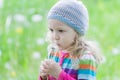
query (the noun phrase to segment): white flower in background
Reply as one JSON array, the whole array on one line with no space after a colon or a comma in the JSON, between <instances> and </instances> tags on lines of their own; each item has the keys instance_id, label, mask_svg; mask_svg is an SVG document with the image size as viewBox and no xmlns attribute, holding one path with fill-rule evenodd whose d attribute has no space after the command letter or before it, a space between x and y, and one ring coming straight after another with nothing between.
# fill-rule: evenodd
<instances>
[{"instance_id":1,"label":"white flower in background","mask_svg":"<svg viewBox=\"0 0 120 80\"><path fill-rule=\"evenodd\" d=\"M34 54L32 56L34 59L38 59L42 56L40 54L42 53L36 51L32 53Z\"/></svg>"},{"instance_id":2,"label":"white flower in background","mask_svg":"<svg viewBox=\"0 0 120 80\"><path fill-rule=\"evenodd\" d=\"M2 51L0 49L0 57L2 55Z\"/></svg>"},{"instance_id":3,"label":"white flower in background","mask_svg":"<svg viewBox=\"0 0 120 80\"><path fill-rule=\"evenodd\" d=\"M24 15L20 14L15 14L14 16L14 20L17 22L22 23L26 22L26 17Z\"/></svg>"},{"instance_id":4,"label":"white flower in background","mask_svg":"<svg viewBox=\"0 0 120 80\"><path fill-rule=\"evenodd\" d=\"M42 16L38 14L36 14L32 16L32 21L35 22L40 22L42 20Z\"/></svg>"},{"instance_id":5,"label":"white flower in background","mask_svg":"<svg viewBox=\"0 0 120 80\"><path fill-rule=\"evenodd\" d=\"M112 54L115 55L116 55L120 54L120 50L117 48L113 48L112 50Z\"/></svg>"},{"instance_id":6,"label":"white flower in background","mask_svg":"<svg viewBox=\"0 0 120 80\"><path fill-rule=\"evenodd\" d=\"M3 0L0 0L0 8L3 8Z\"/></svg>"},{"instance_id":7,"label":"white flower in background","mask_svg":"<svg viewBox=\"0 0 120 80\"><path fill-rule=\"evenodd\" d=\"M8 62L6 63L5 64L5 68L9 70L12 69L12 68L9 62Z\"/></svg>"},{"instance_id":8,"label":"white flower in background","mask_svg":"<svg viewBox=\"0 0 120 80\"><path fill-rule=\"evenodd\" d=\"M38 38L37 41L38 46L39 45L43 45L45 42L45 40L41 38Z\"/></svg>"},{"instance_id":9,"label":"white flower in background","mask_svg":"<svg viewBox=\"0 0 120 80\"><path fill-rule=\"evenodd\" d=\"M10 32L9 31L9 28L12 22L12 16L10 15L8 15L6 19L5 25L6 33Z\"/></svg>"}]
</instances>

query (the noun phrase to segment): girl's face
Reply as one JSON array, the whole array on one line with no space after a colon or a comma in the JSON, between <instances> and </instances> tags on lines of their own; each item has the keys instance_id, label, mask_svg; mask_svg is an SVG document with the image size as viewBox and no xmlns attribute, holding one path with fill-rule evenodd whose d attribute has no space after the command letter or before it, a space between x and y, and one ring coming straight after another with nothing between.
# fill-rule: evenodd
<instances>
[{"instance_id":1,"label":"girl's face","mask_svg":"<svg viewBox=\"0 0 120 80\"><path fill-rule=\"evenodd\" d=\"M74 42L75 40L76 32L70 27L66 25L59 21L52 19L51 18L48 22L49 35L48 33L49 36L50 34L50 38L52 42L53 43L55 44L60 48L58 49L65 50L71 46Z\"/></svg>"}]
</instances>

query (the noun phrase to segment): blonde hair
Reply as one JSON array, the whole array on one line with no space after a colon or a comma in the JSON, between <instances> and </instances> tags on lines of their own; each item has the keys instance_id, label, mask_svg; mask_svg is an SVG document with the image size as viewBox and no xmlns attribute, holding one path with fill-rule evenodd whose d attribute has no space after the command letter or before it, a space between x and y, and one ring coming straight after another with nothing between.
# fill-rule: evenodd
<instances>
[{"instance_id":1,"label":"blonde hair","mask_svg":"<svg viewBox=\"0 0 120 80\"><path fill-rule=\"evenodd\" d=\"M99 46L94 42L96 41L92 41L84 40L86 39L82 36L81 36L77 33L76 32L75 40L73 44L68 48L67 49L67 50L70 54L78 56L79 54L80 56L84 55L85 50L86 51L90 51L91 55L92 53L95 58L98 64L99 63L100 63L102 59L101 54L101 52ZM56 52L60 51L59 50L56 45L53 44L51 38L50 40L50 35L48 32L47 37L49 39L47 39L51 44L47 47L49 48L48 50L49 52L51 48L52 49Z\"/></svg>"},{"instance_id":2,"label":"blonde hair","mask_svg":"<svg viewBox=\"0 0 120 80\"><path fill-rule=\"evenodd\" d=\"M72 52L76 53L76 55L79 55L80 53L81 56L85 54L84 53L85 51L89 51L92 55L93 53L93 55L95 58L98 64L99 63L100 63L102 59L101 54L100 48L98 44L97 45L95 41L91 41L85 40L85 38L84 37L77 34L76 33L76 37L75 42L73 46L70 47L72 48L70 48Z\"/></svg>"}]
</instances>

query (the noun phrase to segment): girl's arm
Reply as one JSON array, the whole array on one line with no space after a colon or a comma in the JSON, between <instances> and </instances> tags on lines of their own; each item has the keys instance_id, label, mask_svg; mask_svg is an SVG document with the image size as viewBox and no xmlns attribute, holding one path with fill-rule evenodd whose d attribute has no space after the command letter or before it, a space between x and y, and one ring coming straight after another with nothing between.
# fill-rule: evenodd
<instances>
[{"instance_id":1,"label":"girl's arm","mask_svg":"<svg viewBox=\"0 0 120 80\"><path fill-rule=\"evenodd\" d=\"M79 68L77 74L78 72L77 79L78 80L96 80L96 70L97 64L95 60L95 59L92 54L86 54L80 58ZM73 78L68 74L62 70L57 80L77 80Z\"/></svg>"},{"instance_id":2,"label":"girl's arm","mask_svg":"<svg viewBox=\"0 0 120 80\"><path fill-rule=\"evenodd\" d=\"M83 55L80 59L80 60L78 72L78 80L96 80L96 73L97 63L94 56L91 54L87 54Z\"/></svg>"},{"instance_id":3,"label":"girl's arm","mask_svg":"<svg viewBox=\"0 0 120 80\"><path fill-rule=\"evenodd\" d=\"M68 74L62 70L57 80L77 80L73 78Z\"/></svg>"}]
</instances>

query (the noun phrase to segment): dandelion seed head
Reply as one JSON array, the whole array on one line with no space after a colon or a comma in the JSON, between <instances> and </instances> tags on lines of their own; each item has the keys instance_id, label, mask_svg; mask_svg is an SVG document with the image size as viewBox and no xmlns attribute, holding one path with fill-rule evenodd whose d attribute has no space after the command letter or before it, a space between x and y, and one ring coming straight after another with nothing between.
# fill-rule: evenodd
<instances>
[{"instance_id":1,"label":"dandelion seed head","mask_svg":"<svg viewBox=\"0 0 120 80\"><path fill-rule=\"evenodd\" d=\"M39 59L41 57L40 52L35 51L34 53L33 51L33 56L32 54L33 59Z\"/></svg>"},{"instance_id":2,"label":"dandelion seed head","mask_svg":"<svg viewBox=\"0 0 120 80\"><path fill-rule=\"evenodd\" d=\"M42 20L42 16L38 14L32 16L32 21L35 22L40 22Z\"/></svg>"}]
</instances>

